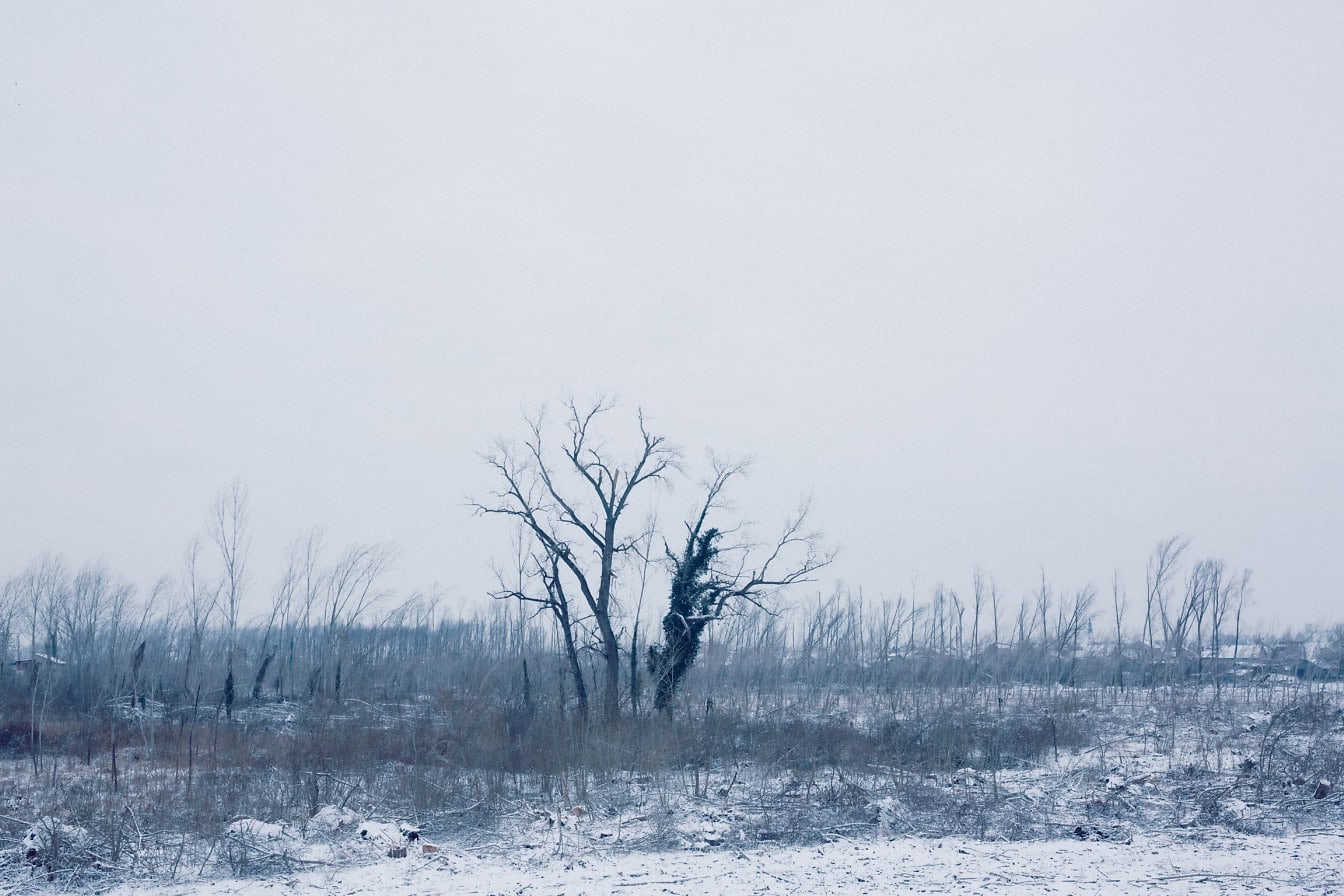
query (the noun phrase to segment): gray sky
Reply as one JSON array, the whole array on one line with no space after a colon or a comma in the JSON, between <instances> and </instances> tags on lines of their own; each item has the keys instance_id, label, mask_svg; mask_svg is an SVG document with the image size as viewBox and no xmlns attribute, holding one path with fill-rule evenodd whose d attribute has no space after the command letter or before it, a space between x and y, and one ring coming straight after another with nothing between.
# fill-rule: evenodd
<instances>
[{"instance_id":1,"label":"gray sky","mask_svg":"<svg viewBox=\"0 0 1344 896\"><path fill-rule=\"evenodd\" d=\"M613 392L697 458L705 446L761 458L740 506L766 524L811 493L817 521L842 552L828 578L889 595L942 581L961 591L978 563L1014 598L1046 575L1060 588L1108 587L1115 568L1137 602L1147 553L1161 536L1191 534L1195 551L1254 569L1258 617L1291 624L1344 618L1344 300L1344 4L1163 3L1144 4L420 4L4 4L0 36L0 579L48 549L74 563L100 558L143 585L173 570L217 490L237 476L252 490L254 591L269 590L286 540L319 523L333 542L395 540L403 551L391 584L476 599L490 584L487 559L507 553L506 528L470 517L463 500L489 483L475 453L522 428L522 409L574 393Z\"/></svg>"}]
</instances>

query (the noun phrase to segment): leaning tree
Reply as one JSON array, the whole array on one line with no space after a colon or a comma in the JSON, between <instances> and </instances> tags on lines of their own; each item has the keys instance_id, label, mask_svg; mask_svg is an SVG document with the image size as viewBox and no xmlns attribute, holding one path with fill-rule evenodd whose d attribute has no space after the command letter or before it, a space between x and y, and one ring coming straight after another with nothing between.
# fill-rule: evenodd
<instances>
[{"instance_id":1,"label":"leaning tree","mask_svg":"<svg viewBox=\"0 0 1344 896\"><path fill-rule=\"evenodd\" d=\"M711 517L731 516L731 510L722 499L730 481L745 474L747 463L724 461L711 457L712 475L705 485L705 498L694 518L686 524L685 544L678 553L664 545L671 576L669 607L662 621L662 644L650 646L647 659L649 670L655 681L655 709L670 713L675 694L697 658L706 627L727 614L752 606L768 609L765 602L782 588L809 580L813 573L830 563L834 555L821 549L819 535L807 529L808 509L806 503L784 523L778 537L764 543L753 543L748 533L749 527L737 522L728 530L711 525Z\"/></svg>"}]
</instances>

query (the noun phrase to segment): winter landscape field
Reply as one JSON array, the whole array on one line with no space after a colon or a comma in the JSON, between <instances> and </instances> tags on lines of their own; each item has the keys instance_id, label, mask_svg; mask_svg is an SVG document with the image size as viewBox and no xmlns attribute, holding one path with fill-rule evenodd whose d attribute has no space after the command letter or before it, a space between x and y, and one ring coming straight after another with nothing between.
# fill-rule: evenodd
<instances>
[{"instance_id":1,"label":"winter landscape field","mask_svg":"<svg viewBox=\"0 0 1344 896\"><path fill-rule=\"evenodd\" d=\"M501 896L829 894L1344 894L1344 2L1006 0L997 3L535 0L126 2L0 2L0 896Z\"/></svg>"},{"instance_id":2,"label":"winter landscape field","mask_svg":"<svg viewBox=\"0 0 1344 896\"><path fill-rule=\"evenodd\" d=\"M1166 753L1168 722L1148 711L1100 750L1071 748L1024 768L980 773L967 769L895 785L891 770L810 768L811 797L798 793L798 772L762 779L749 767L708 767L697 795L689 773L592 781L585 801L570 806L555 793L505 798L490 816L467 822L460 813L420 812L424 827L362 793L348 802L361 810L324 805L311 817L276 823L235 819L218 834L189 838L127 827L121 869L93 856L107 849L73 827L64 829L66 857L60 865L23 860L21 843L12 847L2 892L43 892L50 889L163 894L360 893L364 894L765 893L1333 893L1344 885L1344 807L1335 793L1317 795L1322 780L1294 784L1304 771L1337 770L1340 720L1313 745L1302 729L1277 737L1272 713L1248 709L1231 696L1226 707L1174 732L1179 751ZM13 807L28 775L12 769L3 789ZM1268 759L1278 766L1269 780L1244 766ZM53 820L29 843L50 850ZM1337 751L1333 761L1312 756L1308 749Z\"/></svg>"},{"instance_id":3,"label":"winter landscape field","mask_svg":"<svg viewBox=\"0 0 1344 896\"><path fill-rule=\"evenodd\" d=\"M238 632L239 656L261 656L263 686L232 705L173 704L168 688L148 687L150 657L166 663L155 675L189 674L190 628L158 627L124 643L120 682L89 676L97 700L91 711L71 713L80 655L8 681L7 759L0 767L0 827L7 839L3 892L78 891L247 894L276 891L387 894L1050 892L1328 893L1339 890L1344 852L1344 705L1336 634L1246 638L1223 662L1194 649L1176 666L1169 649L1130 642L1075 647L1055 626L1077 608L1064 601L1045 628L975 650L964 636L938 642L946 606L875 608L837 597L784 617L761 612L731 618L711 637L672 711L632 711L627 693L619 721L582 723L555 639L507 606L476 621L412 620L350 632L340 694L285 694L251 627ZM305 630L294 628L295 664L309 663ZM219 632L203 654L219 662ZM409 699L390 699L398 685L416 689ZM89 597L87 579L66 595Z\"/></svg>"}]
</instances>

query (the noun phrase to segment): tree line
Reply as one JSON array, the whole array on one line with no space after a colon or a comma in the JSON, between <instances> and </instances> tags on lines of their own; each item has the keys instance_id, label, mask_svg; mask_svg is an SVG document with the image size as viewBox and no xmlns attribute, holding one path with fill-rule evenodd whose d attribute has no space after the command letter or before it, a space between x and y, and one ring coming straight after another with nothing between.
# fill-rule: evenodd
<instances>
[{"instance_id":1,"label":"tree line","mask_svg":"<svg viewBox=\"0 0 1344 896\"><path fill-rule=\"evenodd\" d=\"M1191 559L1189 539L1174 536L1156 544L1138 602L1114 579L1105 603L1093 586L1060 593L1042 576L1040 587L1012 604L988 576L977 569L968 594L936 585L927 596L865 599L861 592L812 597L797 592L832 560L803 503L764 535L729 500L750 462L707 454L697 480L686 457L638 413L623 416L610 402L567 402L555 418L542 411L527 419L522 440L501 439L482 455L496 485L470 505L512 539L509 562L496 566L497 611L462 620L433 595L396 599L382 583L397 554L391 544L356 544L334 551L319 528L290 543L264 613L244 620L245 597L253 590L248 490L239 482L224 488L209 509L202 534L187 545L179 572L142 592L99 565L71 571L56 557L40 558L6 582L0 593L0 640L16 673L4 682L11 713L5 741L26 744L38 764L53 720L63 714L62 732L83 731L89 753L130 707L158 706L185 734L192 763L197 725L231 720L237 707L291 701L398 700L448 687L481 688L453 678L453 662L496 681L501 702L533 703L535 695L554 689L558 708L585 724L643 715L647 695L655 712L669 717L705 651L743 671L770 669L774 681L888 682L901 675L958 686L1030 681L1146 684L1208 674L1217 682L1232 661L1266 652L1248 648L1241 621L1251 596L1250 574L1215 558ZM692 513L666 523L666 496L693 492ZM640 632L645 604L657 606L658 629ZM590 709L590 693L597 693L601 716ZM489 649L472 639L489 631Z\"/></svg>"}]
</instances>

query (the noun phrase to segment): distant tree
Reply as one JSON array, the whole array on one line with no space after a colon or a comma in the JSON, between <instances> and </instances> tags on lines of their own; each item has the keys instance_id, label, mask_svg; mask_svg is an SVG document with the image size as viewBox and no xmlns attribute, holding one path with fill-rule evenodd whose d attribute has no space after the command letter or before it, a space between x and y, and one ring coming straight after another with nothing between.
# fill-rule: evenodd
<instances>
[{"instance_id":1,"label":"distant tree","mask_svg":"<svg viewBox=\"0 0 1344 896\"><path fill-rule=\"evenodd\" d=\"M223 704L228 716L232 716L234 666L239 617L246 580L247 562L251 539L249 530L248 491L241 481L236 480L220 491L210 509L207 521L207 534L218 550L222 571L222 582L215 592L227 626L225 655L226 673Z\"/></svg>"},{"instance_id":2,"label":"distant tree","mask_svg":"<svg viewBox=\"0 0 1344 896\"><path fill-rule=\"evenodd\" d=\"M348 652L352 633L366 615L387 596L380 581L396 559L397 551L392 543L350 545L322 577L322 618L319 690L340 701L344 668L349 661Z\"/></svg>"},{"instance_id":3,"label":"distant tree","mask_svg":"<svg viewBox=\"0 0 1344 896\"><path fill-rule=\"evenodd\" d=\"M1114 616L1115 646L1115 680L1117 685L1123 689L1125 683L1124 678L1124 618L1127 605L1125 594L1120 582L1119 571L1115 569L1113 573L1112 590L1112 604Z\"/></svg>"},{"instance_id":4,"label":"distant tree","mask_svg":"<svg viewBox=\"0 0 1344 896\"><path fill-rule=\"evenodd\" d=\"M1061 599L1057 617L1054 650L1061 663L1057 681L1073 686L1082 633L1089 630L1094 615L1093 606L1096 596L1095 588L1090 585L1075 592L1071 602L1067 604ZM1067 667L1063 663L1064 657L1068 658Z\"/></svg>"},{"instance_id":5,"label":"distant tree","mask_svg":"<svg viewBox=\"0 0 1344 896\"><path fill-rule=\"evenodd\" d=\"M34 776L40 776L45 743L45 721L53 698L53 687L60 664L59 656L58 625L70 588L68 575L62 560L49 555L30 564L21 575L7 585L6 590L20 617L28 624L27 667L28 687L29 739Z\"/></svg>"},{"instance_id":6,"label":"distant tree","mask_svg":"<svg viewBox=\"0 0 1344 896\"><path fill-rule=\"evenodd\" d=\"M1172 536L1159 542L1152 552L1147 566L1144 629L1144 639L1148 645L1150 657L1154 652L1156 625L1160 620L1162 626L1164 642L1169 642L1173 626L1167 612L1168 586L1190 544L1189 539L1179 536Z\"/></svg>"}]
</instances>

